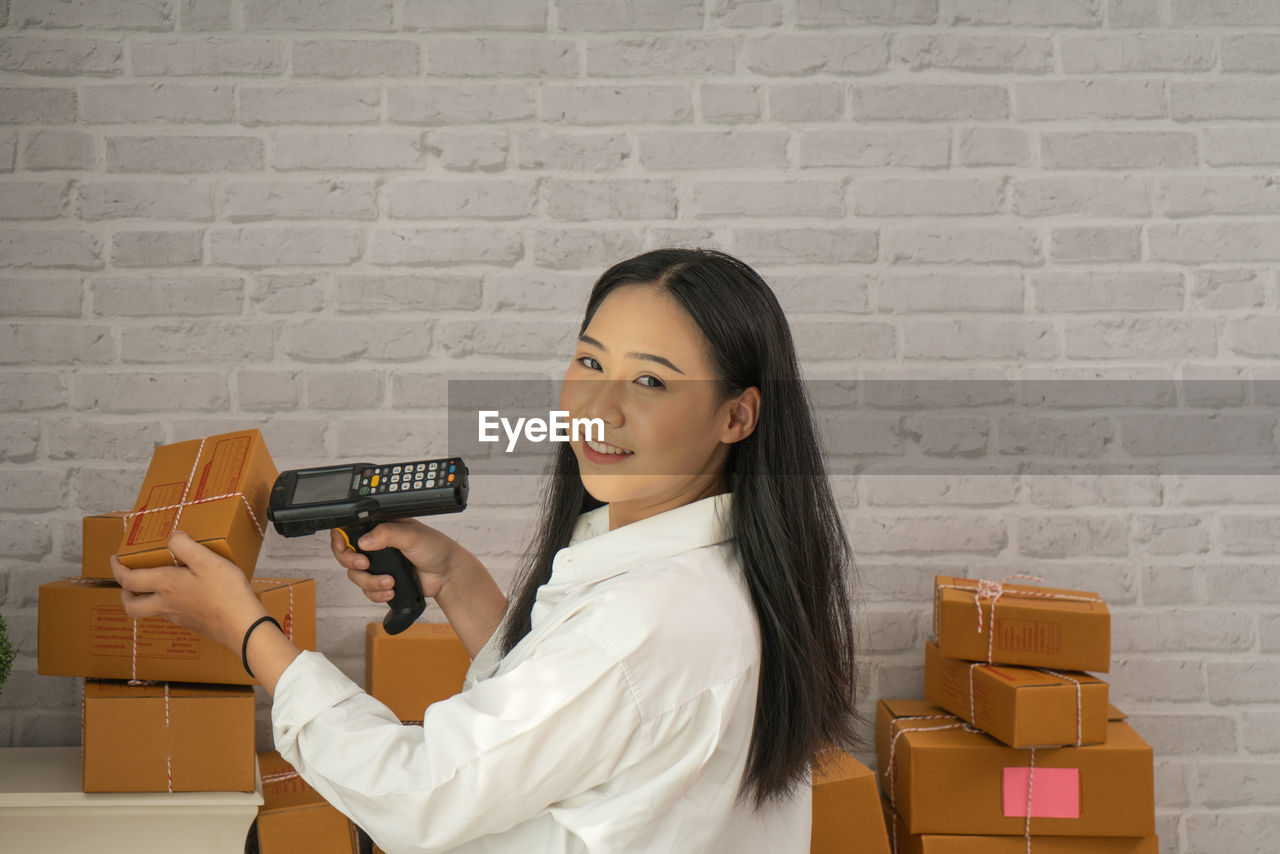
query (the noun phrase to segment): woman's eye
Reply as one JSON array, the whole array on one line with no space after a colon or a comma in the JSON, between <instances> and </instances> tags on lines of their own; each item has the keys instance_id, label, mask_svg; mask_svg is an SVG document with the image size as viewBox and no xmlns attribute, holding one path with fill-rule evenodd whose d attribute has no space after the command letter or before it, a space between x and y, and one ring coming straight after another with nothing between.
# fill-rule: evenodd
<instances>
[{"instance_id":1,"label":"woman's eye","mask_svg":"<svg viewBox=\"0 0 1280 854\"><path fill-rule=\"evenodd\" d=\"M658 379L650 375L644 375L636 380L645 388L665 388L665 385ZM597 360L590 356L582 356L574 360L578 363L591 370L600 370L601 368ZM651 379L652 383L644 382Z\"/></svg>"}]
</instances>

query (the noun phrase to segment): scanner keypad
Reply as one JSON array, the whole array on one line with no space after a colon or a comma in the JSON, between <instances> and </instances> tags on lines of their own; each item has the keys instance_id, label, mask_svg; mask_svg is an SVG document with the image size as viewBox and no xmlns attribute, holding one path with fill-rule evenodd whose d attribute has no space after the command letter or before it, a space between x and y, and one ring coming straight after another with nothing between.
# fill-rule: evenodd
<instances>
[{"instance_id":1,"label":"scanner keypad","mask_svg":"<svg viewBox=\"0 0 1280 854\"><path fill-rule=\"evenodd\" d=\"M360 495L410 492L451 486L457 479L460 460L456 458L416 462L391 466L374 466L363 469L356 478Z\"/></svg>"}]
</instances>

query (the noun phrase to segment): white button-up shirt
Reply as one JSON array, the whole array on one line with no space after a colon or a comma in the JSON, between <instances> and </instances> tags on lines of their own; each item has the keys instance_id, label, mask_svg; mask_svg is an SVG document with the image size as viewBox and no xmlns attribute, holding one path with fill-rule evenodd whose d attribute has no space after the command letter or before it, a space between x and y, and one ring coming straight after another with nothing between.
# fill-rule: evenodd
<instances>
[{"instance_id":1,"label":"white button-up shirt","mask_svg":"<svg viewBox=\"0 0 1280 854\"><path fill-rule=\"evenodd\" d=\"M791 797L755 811L749 798L738 798L753 726L760 664L759 634L753 607L724 526L733 494L723 492L609 531L607 505L579 516L569 545L555 554L551 578L538 592L528 635L505 657L500 656L498 631L475 656L461 693L426 708L422 727L402 725L385 705L367 695L318 652L302 651L278 680L271 715L276 748L308 784L365 830L387 854L451 851L473 854L557 854L561 852L716 852L786 854L809 849L811 792L807 779Z\"/></svg>"}]
</instances>

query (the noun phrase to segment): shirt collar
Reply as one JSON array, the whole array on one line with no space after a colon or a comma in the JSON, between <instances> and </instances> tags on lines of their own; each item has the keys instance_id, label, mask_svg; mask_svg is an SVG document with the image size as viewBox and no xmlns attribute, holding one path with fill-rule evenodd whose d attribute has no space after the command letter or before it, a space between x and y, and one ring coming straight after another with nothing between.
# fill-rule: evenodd
<instances>
[{"instance_id":1,"label":"shirt collar","mask_svg":"<svg viewBox=\"0 0 1280 854\"><path fill-rule=\"evenodd\" d=\"M700 499L608 531L608 504L582 514L576 520L569 545L558 552L553 561L553 582L571 585L601 580L645 563L693 549L722 542L733 538L729 527L732 493L726 492Z\"/></svg>"}]
</instances>

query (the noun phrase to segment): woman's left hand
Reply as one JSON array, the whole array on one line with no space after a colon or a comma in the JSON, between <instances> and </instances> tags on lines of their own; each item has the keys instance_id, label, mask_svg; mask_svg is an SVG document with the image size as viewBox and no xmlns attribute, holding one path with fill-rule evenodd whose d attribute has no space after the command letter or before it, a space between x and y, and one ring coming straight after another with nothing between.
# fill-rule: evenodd
<instances>
[{"instance_id":1,"label":"woman's left hand","mask_svg":"<svg viewBox=\"0 0 1280 854\"><path fill-rule=\"evenodd\" d=\"M193 540L184 532L176 531L168 539L168 548L183 565L134 569L124 566L114 555L109 559L113 575L122 588L122 599L127 615L139 618L161 616L179 626L194 630L239 653L244 632L258 618L268 613L254 594L243 571L233 563Z\"/></svg>"}]
</instances>

